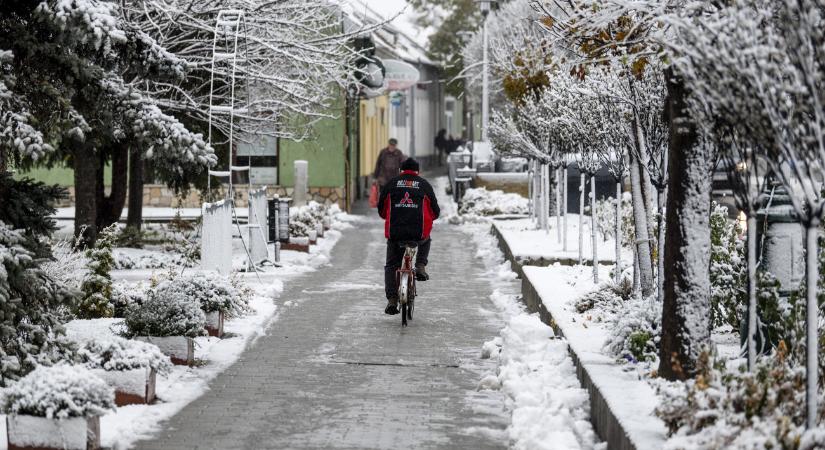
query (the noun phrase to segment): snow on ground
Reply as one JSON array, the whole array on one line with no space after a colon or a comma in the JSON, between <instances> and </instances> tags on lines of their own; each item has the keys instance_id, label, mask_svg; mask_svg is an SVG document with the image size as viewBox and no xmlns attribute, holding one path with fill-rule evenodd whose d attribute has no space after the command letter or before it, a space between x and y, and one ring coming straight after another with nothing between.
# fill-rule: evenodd
<instances>
[{"instance_id":1,"label":"snow on ground","mask_svg":"<svg viewBox=\"0 0 825 450\"><path fill-rule=\"evenodd\" d=\"M499 336L484 344L482 351L484 356L497 357L499 361L498 373L489 375L481 380L480 388L500 388L508 397L507 407L512 410L512 422L508 430L511 446L517 449L583 449L604 448L604 444L600 444L589 420L590 411L588 394L580 385L568 349L566 340L556 337L551 328L544 324L536 314L529 314L519 300L516 277L501 253L486 225L464 225L465 230L472 235L479 249L478 257L483 259L489 271L490 281L494 291L490 298L504 316L506 325Z\"/></svg>"},{"instance_id":2,"label":"snow on ground","mask_svg":"<svg viewBox=\"0 0 825 450\"><path fill-rule=\"evenodd\" d=\"M161 430L161 423L175 414L206 391L210 381L236 361L247 346L266 333L268 328L277 320L279 307L276 303L289 280L299 275L317 270L329 263L329 255L342 235L341 231L353 227L361 218L338 213L332 226L309 252L282 251L280 267L269 266L256 276L254 272L236 274L255 292L250 301L251 313L225 322L226 337L222 339L211 337L199 337L195 339L195 356L197 361L194 367L175 366L169 374L157 377L157 402L152 405L134 405L119 407L116 412L101 417L102 447L116 450L130 448L136 441L150 437ZM74 320L65 325L69 339L82 341L116 335L123 330L122 319L97 319L93 320ZM171 269L191 271L199 269L171 265L164 268L111 271L115 283L126 288L145 287L151 278ZM119 248L115 251L131 255L147 255L154 260L171 260L168 254L160 250L140 250ZM7 441L4 415L0 415L0 450L6 450ZM245 254L238 238L233 241L233 260L243 261ZM354 290L361 287L348 286Z\"/></svg>"},{"instance_id":3,"label":"snow on ground","mask_svg":"<svg viewBox=\"0 0 825 450\"><path fill-rule=\"evenodd\" d=\"M578 260L578 215L570 213L567 218L568 236L567 252L565 251L563 242L559 242L555 216L551 217L549 231L537 230L535 224L531 219L501 220L496 222L497 227L507 242L514 256L527 259L565 259ZM615 242L612 238L604 240L598 235L597 240L597 254L600 262L615 262ZM582 247L585 262L592 260L592 241L590 233L590 217L585 216L583 220L585 236ZM622 260L625 268L632 263L633 254L629 249L622 248Z\"/></svg>"},{"instance_id":4,"label":"snow on ground","mask_svg":"<svg viewBox=\"0 0 825 450\"><path fill-rule=\"evenodd\" d=\"M511 411L512 421L507 431L511 447L518 449L556 449L563 450L606 448L605 444L597 443L598 439L589 420L589 400L587 392L580 387L566 341L555 336L551 328L541 322L537 315L527 313L519 298L520 285L515 274L499 249L496 240L490 233L489 223L465 223L461 227L473 240L478 249L477 256L484 262L493 292L490 298L507 324L500 335L482 346L482 357L498 358L497 374L488 374L479 382L479 389L501 389L507 396L507 408ZM455 205L449 200L441 207L449 213L455 211ZM435 180L436 189L443 189L447 180L443 177ZM491 430L475 429L470 432L487 433Z\"/></svg>"}]
</instances>

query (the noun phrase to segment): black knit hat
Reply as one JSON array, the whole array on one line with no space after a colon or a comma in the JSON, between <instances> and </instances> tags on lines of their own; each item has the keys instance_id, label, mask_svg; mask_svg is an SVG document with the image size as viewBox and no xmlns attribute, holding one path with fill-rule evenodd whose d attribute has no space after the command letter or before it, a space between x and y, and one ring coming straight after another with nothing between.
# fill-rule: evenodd
<instances>
[{"instance_id":1,"label":"black knit hat","mask_svg":"<svg viewBox=\"0 0 825 450\"><path fill-rule=\"evenodd\" d=\"M412 158L408 158L402 163L400 167L402 171L413 171L417 172L420 170L420 166L418 162L414 159Z\"/></svg>"}]
</instances>

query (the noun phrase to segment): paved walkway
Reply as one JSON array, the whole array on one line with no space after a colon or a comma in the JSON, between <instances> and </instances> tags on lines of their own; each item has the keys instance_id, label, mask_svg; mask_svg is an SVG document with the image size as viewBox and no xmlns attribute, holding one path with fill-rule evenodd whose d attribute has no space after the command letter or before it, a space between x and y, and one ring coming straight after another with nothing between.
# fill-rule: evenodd
<instances>
[{"instance_id":1,"label":"paved walkway","mask_svg":"<svg viewBox=\"0 0 825 450\"><path fill-rule=\"evenodd\" d=\"M483 373L495 370L495 362L479 359L481 344L499 333L502 324L488 298L490 290L471 242L459 231L446 224L436 224L430 265L431 281L420 284L415 316L409 327L402 330L399 316L384 316L382 269L385 248L382 223L372 218L346 232L332 254L331 266L290 282L281 297L281 315L268 332L243 354L238 362L211 382L209 391L170 420L156 440L137 444L140 449L396 448L424 449L435 448L503 448L507 443L490 436L501 436L509 421L500 392L475 391Z\"/></svg>"}]
</instances>

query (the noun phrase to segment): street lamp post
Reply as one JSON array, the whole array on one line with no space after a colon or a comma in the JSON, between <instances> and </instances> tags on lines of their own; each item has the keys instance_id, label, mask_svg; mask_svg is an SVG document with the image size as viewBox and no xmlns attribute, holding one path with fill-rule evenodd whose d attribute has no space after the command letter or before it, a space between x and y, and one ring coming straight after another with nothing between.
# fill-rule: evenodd
<instances>
[{"instance_id":1,"label":"street lamp post","mask_svg":"<svg viewBox=\"0 0 825 450\"><path fill-rule=\"evenodd\" d=\"M488 140L489 106L489 77L488 34L486 21L493 4L498 0L475 0L479 5L483 16L482 33L483 58L482 89L482 134L481 138L484 143Z\"/></svg>"}]
</instances>

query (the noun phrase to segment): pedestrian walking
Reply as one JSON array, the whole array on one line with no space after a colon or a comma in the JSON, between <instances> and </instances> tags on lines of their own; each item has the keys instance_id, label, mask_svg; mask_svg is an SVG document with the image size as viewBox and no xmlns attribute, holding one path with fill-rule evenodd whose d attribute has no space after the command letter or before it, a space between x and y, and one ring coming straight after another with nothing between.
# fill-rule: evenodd
<instances>
[{"instance_id":1,"label":"pedestrian walking","mask_svg":"<svg viewBox=\"0 0 825 450\"><path fill-rule=\"evenodd\" d=\"M434 146L436 150L437 160L438 166L442 165L442 159L444 154L447 153L448 143L446 137L446 129L440 129L434 139Z\"/></svg>"},{"instance_id":2,"label":"pedestrian walking","mask_svg":"<svg viewBox=\"0 0 825 450\"><path fill-rule=\"evenodd\" d=\"M373 176L379 191L386 185L388 181L398 175L402 162L407 158L397 146L397 139L391 138L388 142L388 146L381 150L378 156Z\"/></svg>"}]
</instances>

